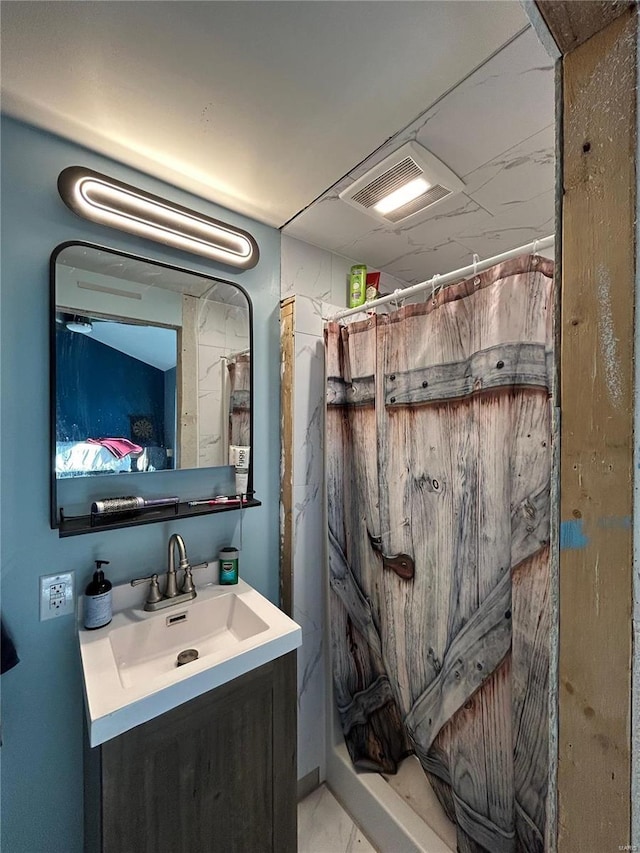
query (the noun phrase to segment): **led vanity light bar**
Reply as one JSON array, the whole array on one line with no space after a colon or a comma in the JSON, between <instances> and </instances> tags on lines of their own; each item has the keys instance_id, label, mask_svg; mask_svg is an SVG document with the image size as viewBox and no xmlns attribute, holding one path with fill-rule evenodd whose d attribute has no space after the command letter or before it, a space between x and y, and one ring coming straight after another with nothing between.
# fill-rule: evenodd
<instances>
[{"instance_id":1,"label":"led vanity light bar","mask_svg":"<svg viewBox=\"0 0 640 853\"><path fill-rule=\"evenodd\" d=\"M73 166L65 169L59 174L58 187L61 198L70 209L81 217L220 262L244 269L254 268L259 261L259 250L255 239L247 232L155 196L84 167Z\"/></svg>"}]
</instances>

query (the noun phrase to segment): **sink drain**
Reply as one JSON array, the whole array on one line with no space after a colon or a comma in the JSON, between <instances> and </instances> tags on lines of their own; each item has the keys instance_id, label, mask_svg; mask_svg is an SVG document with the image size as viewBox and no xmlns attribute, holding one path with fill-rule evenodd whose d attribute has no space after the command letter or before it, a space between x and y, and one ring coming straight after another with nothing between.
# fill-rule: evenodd
<instances>
[{"instance_id":1,"label":"sink drain","mask_svg":"<svg viewBox=\"0 0 640 853\"><path fill-rule=\"evenodd\" d=\"M181 666L194 661L198 659L200 653L195 649L188 649L179 653L177 657L177 666Z\"/></svg>"}]
</instances>

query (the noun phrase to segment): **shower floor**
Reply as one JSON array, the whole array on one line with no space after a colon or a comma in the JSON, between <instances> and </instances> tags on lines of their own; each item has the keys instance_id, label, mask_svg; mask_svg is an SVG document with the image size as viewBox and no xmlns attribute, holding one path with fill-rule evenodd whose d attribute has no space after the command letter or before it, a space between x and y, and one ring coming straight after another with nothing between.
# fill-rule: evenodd
<instances>
[{"instance_id":1,"label":"shower floor","mask_svg":"<svg viewBox=\"0 0 640 853\"><path fill-rule=\"evenodd\" d=\"M372 846L359 828L338 802L326 786L322 785L298 803L298 853L376 853L376 848Z\"/></svg>"},{"instance_id":2,"label":"shower floor","mask_svg":"<svg viewBox=\"0 0 640 853\"><path fill-rule=\"evenodd\" d=\"M382 774L384 779L394 790L413 810L452 850L456 850L456 834L455 825L448 819L426 777L417 757L412 755L405 759L400 766L397 774L393 776Z\"/></svg>"}]
</instances>

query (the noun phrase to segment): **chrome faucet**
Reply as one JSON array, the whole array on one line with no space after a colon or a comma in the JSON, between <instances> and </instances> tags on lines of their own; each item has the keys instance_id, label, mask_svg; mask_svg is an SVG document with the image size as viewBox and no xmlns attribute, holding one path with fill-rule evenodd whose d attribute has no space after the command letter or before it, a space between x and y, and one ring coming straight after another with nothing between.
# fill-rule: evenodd
<instances>
[{"instance_id":1,"label":"chrome faucet","mask_svg":"<svg viewBox=\"0 0 640 853\"><path fill-rule=\"evenodd\" d=\"M164 594L165 598L175 598L178 594L178 590L176 577L175 556L175 547L177 544L179 555L179 568L185 572L185 584L189 578L192 590L195 594L191 576L191 568L187 559L186 548L182 535L174 533L170 537L168 545L168 567L165 592Z\"/></svg>"},{"instance_id":2,"label":"chrome faucet","mask_svg":"<svg viewBox=\"0 0 640 853\"><path fill-rule=\"evenodd\" d=\"M164 593L160 591L158 575L154 574L148 577L135 579L130 582L132 586L150 581L150 587L148 596L144 606L145 611L153 611L191 600L197 595L193 581L192 570L207 567L207 562L191 566L188 560L185 543L181 535L175 533L170 536L168 546L168 569L166 575L166 583ZM181 588L178 590L177 573L181 569L184 573ZM179 562L177 569L175 562L175 551L176 545L178 550Z\"/></svg>"}]
</instances>

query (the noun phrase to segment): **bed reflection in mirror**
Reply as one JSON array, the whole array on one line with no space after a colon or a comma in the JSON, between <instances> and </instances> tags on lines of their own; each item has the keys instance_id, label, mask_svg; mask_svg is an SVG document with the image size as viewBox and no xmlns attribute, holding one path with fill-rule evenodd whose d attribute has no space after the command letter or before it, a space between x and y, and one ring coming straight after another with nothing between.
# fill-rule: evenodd
<instances>
[{"instance_id":1,"label":"bed reflection in mirror","mask_svg":"<svg viewBox=\"0 0 640 853\"><path fill-rule=\"evenodd\" d=\"M86 244L71 244L59 251L55 265L55 477L60 478L229 465L229 445L250 445L251 310L247 295L237 285Z\"/></svg>"}]
</instances>

